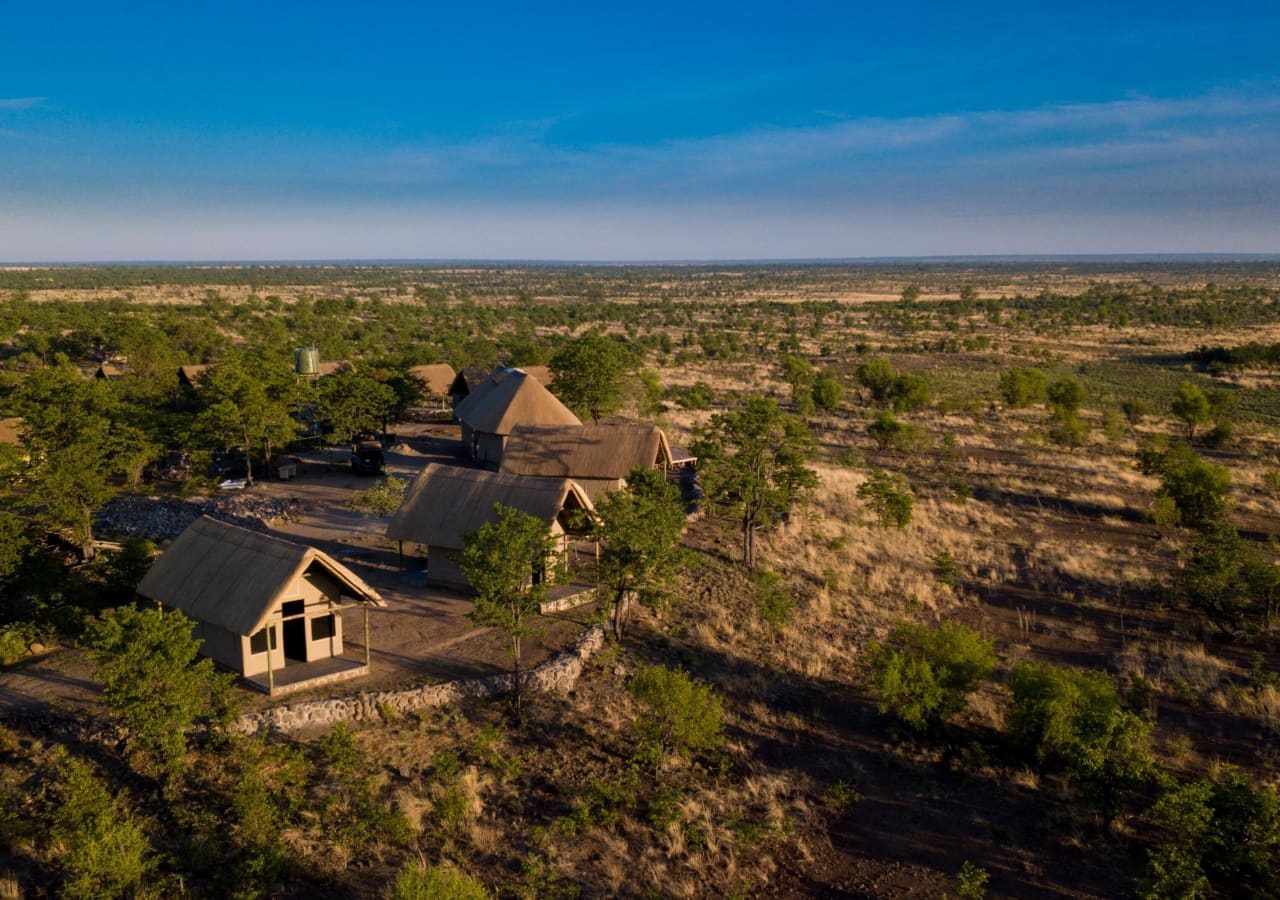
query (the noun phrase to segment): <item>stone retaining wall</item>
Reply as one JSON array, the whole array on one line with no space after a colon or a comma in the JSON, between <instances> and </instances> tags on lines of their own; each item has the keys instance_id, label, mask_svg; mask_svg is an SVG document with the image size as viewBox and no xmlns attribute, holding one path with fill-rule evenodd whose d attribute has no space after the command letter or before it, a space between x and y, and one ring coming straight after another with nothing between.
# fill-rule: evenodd
<instances>
[{"instance_id":1,"label":"stone retaining wall","mask_svg":"<svg viewBox=\"0 0 1280 900\"><path fill-rule=\"evenodd\" d=\"M425 685L407 690L367 692L337 698L298 702L242 715L234 729L243 734L270 732L287 733L310 727L320 727L378 717L380 707L399 714L446 705L467 698L497 696L510 690L513 678L508 673L489 677ZM590 656L604 645L604 629L600 625L589 629L572 648L523 673L521 679L525 690L548 692L564 692L572 689Z\"/></svg>"}]
</instances>

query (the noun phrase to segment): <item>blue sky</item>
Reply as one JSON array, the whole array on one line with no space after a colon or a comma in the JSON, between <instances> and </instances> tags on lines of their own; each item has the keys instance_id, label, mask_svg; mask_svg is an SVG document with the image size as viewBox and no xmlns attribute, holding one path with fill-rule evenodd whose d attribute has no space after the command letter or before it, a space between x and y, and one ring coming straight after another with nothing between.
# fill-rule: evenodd
<instances>
[{"instance_id":1,"label":"blue sky","mask_svg":"<svg viewBox=\"0 0 1280 900\"><path fill-rule=\"evenodd\" d=\"M1048 10L1034 4L695 4L593 5L242 3L0 3L0 260L424 258L697 259L1012 253L1280 252L1280 3L1076 3Z\"/></svg>"}]
</instances>

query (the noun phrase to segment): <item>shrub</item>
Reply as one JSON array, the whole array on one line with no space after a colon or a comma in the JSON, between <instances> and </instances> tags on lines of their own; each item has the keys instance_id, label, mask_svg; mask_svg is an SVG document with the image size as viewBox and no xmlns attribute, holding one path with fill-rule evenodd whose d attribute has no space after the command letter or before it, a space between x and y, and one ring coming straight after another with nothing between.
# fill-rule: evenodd
<instances>
[{"instance_id":1,"label":"shrub","mask_svg":"<svg viewBox=\"0 0 1280 900\"><path fill-rule=\"evenodd\" d=\"M398 510L403 501L408 485L407 479L392 476L383 479L367 489L356 493L349 502L349 506L353 509L361 510L374 517L389 516Z\"/></svg>"},{"instance_id":2,"label":"shrub","mask_svg":"<svg viewBox=\"0 0 1280 900\"><path fill-rule=\"evenodd\" d=\"M1057 410L1071 413L1078 412L1086 397L1086 390L1079 380L1073 377L1068 377L1056 381L1049 385L1046 394L1049 404Z\"/></svg>"},{"instance_id":3,"label":"shrub","mask_svg":"<svg viewBox=\"0 0 1280 900\"><path fill-rule=\"evenodd\" d=\"M1009 682L1013 699L1007 721L1011 736L1044 765L1064 767L1072 780L1096 804L1108 823L1115 817L1124 794L1146 778L1151 770L1149 743L1150 723L1123 707L1113 681L1103 673L1045 665L1021 664L1012 671Z\"/></svg>"},{"instance_id":4,"label":"shrub","mask_svg":"<svg viewBox=\"0 0 1280 900\"><path fill-rule=\"evenodd\" d=\"M871 647L872 682L883 712L891 712L904 723L918 730L932 728L963 708L966 699L995 668L996 660L993 642L957 623L945 622L935 627L906 623L895 628L884 643Z\"/></svg>"},{"instance_id":5,"label":"shrub","mask_svg":"<svg viewBox=\"0 0 1280 900\"><path fill-rule=\"evenodd\" d=\"M859 385L867 390L872 401L879 405L890 403L895 377L892 365L885 359L881 357L873 357L858 367L855 372L855 377Z\"/></svg>"},{"instance_id":6,"label":"shrub","mask_svg":"<svg viewBox=\"0 0 1280 900\"><path fill-rule=\"evenodd\" d=\"M640 667L631 680L628 691L641 709L638 724L642 733L649 739L657 742L663 749L686 754L717 749L723 742L723 708L720 700L708 685L689 676L685 672L660 665Z\"/></svg>"},{"instance_id":7,"label":"shrub","mask_svg":"<svg viewBox=\"0 0 1280 900\"><path fill-rule=\"evenodd\" d=\"M984 869L965 860L955 878L957 895L962 900L982 900L986 895L989 873Z\"/></svg>"},{"instance_id":8,"label":"shrub","mask_svg":"<svg viewBox=\"0 0 1280 900\"><path fill-rule=\"evenodd\" d=\"M1050 418L1048 433L1049 439L1058 445L1072 447L1080 447L1087 443L1090 432L1089 426L1079 415L1076 411L1057 407Z\"/></svg>"},{"instance_id":9,"label":"shrub","mask_svg":"<svg viewBox=\"0 0 1280 900\"><path fill-rule=\"evenodd\" d=\"M775 635L783 630L792 621L796 604L780 573L770 569L764 569L753 576L759 591L756 601L756 608L762 622Z\"/></svg>"},{"instance_id":10,"label":"shrub","mask_svg":"<svg viewBox=\"0 0 1280 900\"><path fill-rule=\"evenodd\" d=\"M868 428L868 433L877 443L880 449L904 453L923 448L928 442L928 433L922 427L899 421L890 411L879 412Z\"/></svg>"},{"instance_id":11,"label":"shrub","mask_svg":"<svg viewBox=\"0 0 1280 900\"><path fill-rule=\"evenodd\" d=\"M1225 523L1218 523L1207 528L1194 544L1189 559L1175 577L1172 591L1180 602L1200 614L1224 634L1230 634L1255 615L1260 623L1271 619L1280 603L1280 571L1240 537L1233 527Z\"/></svg>"},{"instance_id":12,"label":"shrub","mask_svg":"<svg viewBox=\"0 0 1280 900\"><path fill-rule=\"evenodd\" d=\"M913 514L914 498L904 478L881 470L875 470L858 489L858 496L869 506L882 526L904 528L910 523Z\"/></svg>"},{"instance_id":13,"label":"shrub","mask_svg":"<svg viewBox=\"0 0 1280 900\"><path fill-rule=\"evenodd\" d=\"M1044 372L1031 367L1017 367L1002 373L999 380L999 392L1006 405L1012 408L1024 408L1045 401L1048 379Z\"/></svg>"},{"instance_id":14,"label":"shrub","mask_svg":"<svg viewBox=\"0 0 1280 900\"><path fill-rule=\"evenodd\" d=\"M1179 386L1171 403L1171 412L1186 424L1188 438L1194 438L1197 427L1208 422L1211 417L1210 401L1195 383L1184 380Z\"/></svg>"},{"instance_id":15,"label":"shrub","mask_svg":"<svg viewBox=\"0 0 1280 900\"><path fill-rule=\"evenodd\" d=\"M19 626L12 625L0 631L0 665L7 665L24 657L28 650L28 643L26 631Z\"/></svg>"},{"instance_id":16,"label":"shrub","mask_svg":"<svg viewBox=\"0 0 1280 900\"><path fill-rule=\"evenodd\" d=\"M150 848L141 826L125 812L84 764L67 756L59 766L58 803L52 814L49 835L57 849L60 864L66 875L61 896L72 898L93 898L128 895L138 887L151 867L147 858Z\"/></svg>"},{"instance_id":17,"label":"shrub","mask_svg":"<svg viewBox=\"0 0 1280 900\"><path fill-rule=\"evenodd\" d=\"M838 411L842 401L844 389L840 381L833 373L823 373L814 382L812 388L812 397L818 408L833 413Z\"/></svg>"},{"instance_id":18,"label":"shrub","mask_svg":"<svg viewBox=\"0 0 1280 900\"><path fill-rule=\"evenodd\" d=\"M1130 426L1137 427L1149 413L1149 407L1147 403L1140 399L1133 398L1122 401L1120 409Z\"/></svg>"},{"instance_id":19,"label":"shrub","mask_svg":"<svg viewBox=\"0 0 1280 900\"><path fill-rule=\"evenodd\" d=\"M1223 518L1226 512L1231 482L1230 472L1223 467L1206 461L1185 444L1174 444L1161 459L1162 483L1157 495L1169 497L1177 509L1180 523L1189 527L1202 528Z\"/></svg>"},{"instance_id":20,"label":"shrub","mask_svg":"<svg viewBox=\"0 0 1280 900\"><path fill-rule=\"evenodd\" d=\"M1151 815L1164 834L1150 852L1148 874L1142 895L1151 898L1220 896L1239 897L1280 897L1280 797L1272 787L1254 787L1242 771L1225 767L1207 778L1176 786L1164 793L1152 808Z\"/></svg>"},{"instance_id":21,"label":"shrub","mask_svg":"<svg viewBox=\"0 0 1280 900\"><path fill-rule=\"evenodd\" d=\"M921 376L909 373L905 373L896 377L892 385L890 398L893 408L900 412L918 410L927 405L930 393L928 381Z\"/></svg>"},{"instance_id":22,"label":"shrub","mask_svg":"<svg viewBox=\"0 0 1280 900\"><path fill-rule=\"evenodd\" d=\"M486 888L476 879L449 864L429 866L421 862L412 862L399 873L392 887L391 900L488 900L490 895Z\"/></svg>"}]
</instances>

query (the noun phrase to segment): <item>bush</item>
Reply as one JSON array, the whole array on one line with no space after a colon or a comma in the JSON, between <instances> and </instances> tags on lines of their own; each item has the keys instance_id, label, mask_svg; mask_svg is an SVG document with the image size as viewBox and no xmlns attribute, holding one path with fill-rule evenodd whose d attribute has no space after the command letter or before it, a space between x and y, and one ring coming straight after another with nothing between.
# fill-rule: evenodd
<instances>
[{"instance_id":1,"label":"bush","mask_svg":"<svg viewBox=\"0 0 1280 900\"><path fill-rule=\"evenodd\" d=\"M1171 410L1175 416L1183 421L1188 430L1187 438L1194 438L1197 427L1208 422L1212 415L1209 399L1194 382L1182 381L1171 403Z\"/></svg>"},{"instance_id":2,"label":"bush","mask_svg":"<svg viewBox=\"0 0 1280 900\"><path fill-rule=\"evenodd\" d=\"M1005 404L1012 408L1024 408L1045 401L1048 379L1044 372L1031 367L1017 367L1001 374L999 381L999 392Z\"/></svg>"},{"instance_id":3,"label":"bush","mask_svg":"<svg viewBox=\"0 0 1280 900\"><path fill-rule=\"evenodd\" d=\"M687 755L700 751L719 749L723 741L723 708L720 700L708 685L690 677L685 672L660 665L640 667L631 680L628 691L641 709L638 723L642 733L665 749Z\"/></svg>"},{"instance_id":4,"label":"bush","mask_svg":"<svg viewBox=\"0 0 1280 900\"><path fill-rule=\"evenodd\" d=\"M93 775L85 765L67 756L59 766L58 803L53 812L49 834L66 877L60 895L69 898L94 898L129 895L138 887L151 867L147 858L150 848L141 826L123 811L108 791Z\"/></svg>"},{"instance_id":5,"label":"bush","mask_svg":"<svg viewBox=\"0 0 1280 900\"><path fill-rule=\"evenodd\" d=\"M877 443L880 449L903 453L921 449L927 445L929 434L921 427L900 421L888 411L879 412L868 428L868 433Z\"/></svg>"},{"instance_id":6,"label":"bush","mask_svg":"<svg viewBox=\"0 0 1280 900\"><path fill-rule=\"evenodd\" d=\"M756 607L761 620L772 633L776 634L782 631L792 620L796 606L795 601L788 589L781 574L774 570L764 569L754 576L759 593L756 599Z\"/></svg>"},{"instance_id":7,"label":"bush","mask_svg":"<svg viewBox=\"0 0 1280 900\"><path fill-rule=\"evenodd\" d=\"M383 479L364 491L357 492L349 502L351 508L363 511L372 516L378 517L389 516L396 512L402 503L408 486L408 479L392 476Z\"/></svg>"},{"instance_id":8,"label":"bush","mask_svg":"<svg viewBox=\"0 0 1280 900\"><path fill-rule=\"evenodd\" d=\"M1147 403L1140 399L1128 399L1121 402L1121 411L1125 417L1130 426L1137 427L1149 413L1149 407Z\"/></svg>"},{"instance_id":9,"label":"bush","mask_svg":"<svg viewBox=\"0 0 1280 900\"><path fill-rule=\"evenodd\" d=\"M1160 462L1162 483L1157 495L1170 498L1176 507L1181 524L1195 528L1203 528L1222 519L1226 514L1232 475L1224 467L1205 461L1186 444L1174 444L1163 456Z\"/></svg>"},{"instance_id":10,"label":"bush","mask_svg":"<svg viewBox=\"0 0 1280 900\"><path fill-rule=\"evenodd\" d=\"M905 373L896 377L892 385L890 398L893 408L900 412L918 410L926 406L929 400L930 390L927 380L921 376Z\"/></svg>"},{"instance_id":11,"label":"bush","mask_svg":"<svg viewBox=\"0 0 1280 900\"><path fill-rule=\"evenodd\" d=\"M903 624L894 629L883 644L874 644L871 649L872 680L875 691L880 698L882 712L891 712L904 723L918 730L932 728L964 707L966 699L994 669L997 661L992 641L957 623L944 622L934 627L912 624Z\"/></svg>"},{"instance_id":12,"label":"bush","mask_svg":"<svg viewBox=\"0 0 1280 900\"><path fill-rule=\"evenodd\" d=\"M412 862L401 870L392 887L391 900L488 900L490 895L486 888L477 880L449 864L429 866L421 862Z\"/></svg>"},{"instance_id":13,"label":"bush","mask_svg":"<svg viewBox=\"0 0 1280 900\"><path fill-rule=\"evenodd\" d=\"M26 629L18 625L11 625L0 631L0 665L8 665L26 656L28 649L28 641Z\"/></svg>"},{"instance_id":14,"label":"bush","mask_svg":"<svg viewBox=\"0 0 1280 900\"><path fill-rule=\"evenodd\" d=\"M812 397L818 408L831 413L837 412L842 402L844 389L840 381L833 373L823 373L814 382L812 386Z\"/></svg>"},{"instance_id":15,"label":"bush","mask_svg":"<svg viewBox=\"0 0 1280 900\"><path fill-rule=\"evenodd\" d=\"M1073 410L1068 410L1060 407L1055 409L1050 418L1048 433L1049 439L1058 445L1070 447L1080 447L1087 443L1090 432L1088 424Z\"/></svg>"},{"instance_id":16,"label":"bush","mask_svg":"<svg viewBox=\"0 0 1280 900\"><path fill-rule=\"evenodd\" d=\"M885 527L905 528L910 522L913 514L914 498L904 478L881 470L874 470L857 491L858 495L874 513L879 523Z\"/></svg>"},{"instance_id":17,"label":"bush","mask_svg":"<svg viewBox=\"0 0 1280 900\"><path fill-rule=\"evenodd\" d=\"M1256 617L1259 625L1271 619L1280 604L1280 571L1238 535L1233 527L1225 523L1218 523L1207 528L1193 546L1190 557L1174 579L1173 592L1180 602L1197 612L1226 635L1240 628L1249 617Z\"/></svg>"},{"instance_id":18,"label":"bush","mask_svg":"<svg viewBox=\"0 0 1280 900\"><path fill-rule=\"evenodd\" d=\"M1150 852L1148 874L1142 895L1151 898L1223 896L1234 897L1280 897L1280 797L1272 787L1254 787L1244 773L1232 768L1223 768L1208 778L1176 786L1163 794L1153 807L1150 815L1165 833Z\"/></svg>"},{"instance_id":19,"label":"bush","mask_svg":"<svg viewBox=\"0 0 1280 900\"><path fill-rule=\"evenodd\" d=\"M1064 767L1073 782L1097 805L1108 823L1114 818L1125 793L1147 778L1151 770L1149 743L1150 723L1122 707L1115 685L1106 674L1045 665L1021 664L1012 671L1009 682L1013 698L1007 720L1011 736L1044 765Z\"/></svg>"},{"instance_id":20,"label":"bush","mask_svg":"<svg viewBox=\"0 0 1280 900\"><path fill-rule=\"evenodd\" d=\"M1071 413L1078 412L1083 404L1086 397L1086 390L1079 380L1073 377L1068 377L1053 382L1047 389L1046 394L1049 404L1057 410Z\"/></svg>"}]
</instances>

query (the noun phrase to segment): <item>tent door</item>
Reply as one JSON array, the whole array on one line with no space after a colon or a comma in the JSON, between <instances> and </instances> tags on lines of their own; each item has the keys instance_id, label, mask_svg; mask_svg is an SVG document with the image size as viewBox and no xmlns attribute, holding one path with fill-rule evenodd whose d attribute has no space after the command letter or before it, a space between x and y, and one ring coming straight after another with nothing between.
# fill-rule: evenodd
<instances>
[{"instance_id":1,"label":"tent door","mask_svg":"<svg viewBox=\"0 0 1280 900\"><path fill-rule=\"evenodd\" d=\"M306 619L300 616L299 618L285 620L282 624L284 653L287 660L301 662L305 662L307 658Z\"/></svg>"}]
</instances>

